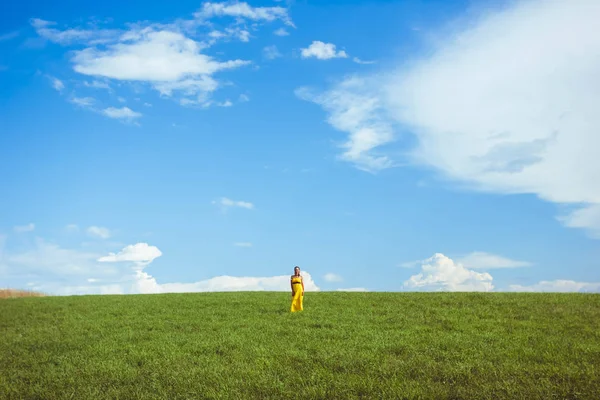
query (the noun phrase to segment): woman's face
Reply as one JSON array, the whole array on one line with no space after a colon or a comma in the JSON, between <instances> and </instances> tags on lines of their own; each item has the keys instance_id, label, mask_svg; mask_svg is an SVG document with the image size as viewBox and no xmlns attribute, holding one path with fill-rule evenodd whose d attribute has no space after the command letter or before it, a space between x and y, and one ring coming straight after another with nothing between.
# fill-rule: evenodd
<instances>
[{"instance_id":1,"label":"woman's face","mask_svg":"<svg viewBox=\"0 0 600 400\"><path fill-rule=\"evenodd\" d=\"M294 269L294 273L295 275L299 275L300 273L300 269L299 267L295 267Z\"/></svg>"}]
</instances>

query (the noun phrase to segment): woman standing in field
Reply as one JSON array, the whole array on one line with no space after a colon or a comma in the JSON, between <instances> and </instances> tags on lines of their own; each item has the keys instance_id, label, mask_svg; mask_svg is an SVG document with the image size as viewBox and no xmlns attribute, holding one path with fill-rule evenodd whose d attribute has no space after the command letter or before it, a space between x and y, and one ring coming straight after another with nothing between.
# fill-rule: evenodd
<instances>
[{"instance_id":1,"label":"woman standing in field","mask_svg":"<svg viewBox=\"0 0 600 400\"><path fill-rule=\"evenodd\" d=\"M300 274L300 269L297 265L294 269L294 275L291 276L291 283L292 297L291 312L302 311L303 307L304 285L302 277Z\"/></svg>"}]
</instances>

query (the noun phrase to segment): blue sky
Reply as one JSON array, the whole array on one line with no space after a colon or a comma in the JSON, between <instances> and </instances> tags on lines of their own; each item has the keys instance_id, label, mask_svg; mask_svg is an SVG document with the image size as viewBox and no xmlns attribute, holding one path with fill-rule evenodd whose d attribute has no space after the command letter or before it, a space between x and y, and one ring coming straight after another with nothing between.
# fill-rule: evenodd
<instances>
[{"instance_id":1,"label":"blue sky","mask_svg":"<svg viewBox=\"0 0 600 400\"><path fill-rule=\"evenodd\" d=\"M596 25L600 7L584 0L572 1L485 1L386 1L126 2L20 2L0 5L0 286L35 289L57 294L122 293L229 290L287 290L294 265L302 267L308 290L600 291L600 225L599 96L600 38Z\"/></svg>"}]
</instances>

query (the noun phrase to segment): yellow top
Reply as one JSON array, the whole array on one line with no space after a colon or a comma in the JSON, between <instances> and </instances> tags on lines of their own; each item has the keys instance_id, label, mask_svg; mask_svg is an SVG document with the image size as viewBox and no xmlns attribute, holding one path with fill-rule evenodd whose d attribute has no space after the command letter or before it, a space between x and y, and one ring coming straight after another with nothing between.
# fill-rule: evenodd
<instances>
[{"instance_id":1,"label":"yellow top","mask_svg":"<svg viewBox=\"0 0 600 400\"><path fill-rule=\"evenodd\" d=\"M292 276L291 281L292 284L301 284L302 282L302 278L298 276Z\"/></svg>"}]
</instances>

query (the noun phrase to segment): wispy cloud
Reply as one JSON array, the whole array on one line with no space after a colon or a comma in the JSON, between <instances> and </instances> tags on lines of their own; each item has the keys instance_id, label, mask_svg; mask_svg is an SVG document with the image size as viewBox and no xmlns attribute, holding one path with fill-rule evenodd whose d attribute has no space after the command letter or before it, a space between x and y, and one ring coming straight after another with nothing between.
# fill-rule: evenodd
<instances>
[{"instance_id":1,"label":"wispy cloud","mask_svg":"<svg viewBox=\"0 0 600 400\"><path fill-rule=\"evenodd\" d=\"M102 113L106 116L110 118L129 121L133 120L142 116L142 114L134 111L127 107L118 108L110 107L103 110Z\"/></svg>"},{"instance_id":2,"label":"wispy cloud","mask_svg":"<svg viewBox=\"0 0 600 400\"><path fill-rule=\"evenodd\" d=\"M13 32L3 33L5 34L0 34L0 42L5 41L11 40L18 37L20 35L19 31L11 31Z\"/></svg>"},{"instance_id":3,"label":"wispy cloud","mask_svg":"<svg viewBox=\"0 0 600 400\"><path fill-rule=\"evenodd\" d=\"M330 43L326 43L319 41L313 41L309 47L301 49L301 56L304 58L316 58L320 60L327 60L337 58L347 58L348 56L346 52L342 50L338 51L336 49L336 45Z\"/></svg>"},{"instance_id":4,"label":"wispy cloud","mask_svg":"<svg viewBox=\"0 0 600 400\"><path fill-rule=\"evenodd\" d=\"M67 281L74 276L86 275L95 270L94 254L71 249L66 249L42 239L37 238L30 248L26 248L16 252L9 252L3 256L3 262L7 271L7 275L21 275L32 273L43 275L62 282ZM96 273L106 272L97 270Z\"/></svg>"},{"instance_id":5,"label":"wispy cloud","mask_svg":"<svg viewBox=\"0 0 600 400\"><path fill-rule=\"evenodd\" d=\"M328 282L340 282L344 279L339 275L334 273L328 273L324 275L324 280Z\"/></svg>"},{"instance_id":6,"label":"wispy cloud","mask_svg":"<svg viewBox=\"0 0 600 400\"><path fill-rule=\"evenodd\" d=\"M111 237L111 233L109 229L108 228L93 226L91 226L87 228L87 233L91 236L103 239L107 239Z\"/></svg>"},{"instance_id":7,"label":"wispy cloud","mask_svg":"<svg viewBox=\"0 0 600 400\"><path fill-rule=\"evenodd\" d=\"M367 65L375 64L377 62L375 61L370 61L362 60L359 58L354 56L353 61L354 62L358 64Z\"/></svg>"},{"instance_id":8,"label":"wispy cloud","mask_svg":"<svg viewBox=\"0 0 600 400\"><path fill-rule=\"evenodd\" d=\"M111 90L111 88L109 84L105 82L103 82L96 80L91 81L93 82L84 81L84 86L92 88L101 89Z\"/></svg>"},{"instance_id":9,"label":"wispy cloud","mask_svg":"<svg viewBox=\"0 0 600 400\"><path fill-rule=\"evenodd\" d=\"M216 17L223 17L225 16L256 21L270 21L280 20L291 26L295 26L289 16L287 9L279 6L273 7L253 7L245 2L230 1L230 2L219 3L205 2L200 10L193 15L200 20L207 20Z\"/></svg>"},{"instance_id":10,"label":"wispy cloud","mask_svg":"<svg viewBox=\"0 0 600 400\"><path fill-rule=\"evenodd\" d=\"M79 226L76 224L70 224L66 226L65 229L68 232L78 232L79 230Z\"/></svg>"},{"instance_id":11,"label":"wispy cloud","mask_svg":"<svg viewBox=\"0 0 600 400\"><path fill-rule=\"evenodd\" d=\"M7 235L3 234L0 234L0 263L3 258L4 249L6 240L7 239ZM1 265L0 266L0 271L4 270L3 269Z\"/></svg>"},{"instance_id":12,"label":"wispy cloud","mask_svg":"<svg viewBox=\"0 0 600 400\"><path fill-rule=\"evenodd\" d=\"M273 32L275 35L283 37L284 36L288 36L289 34L289 32L284 28L279 28Z\"/></svg>"},{"instance_id":13,"label":"wispy cloud","mask_svg":"<svg viewBox=\"0 0 600 400\"><path fill-rule=\"evenodd\" d=\"M497 255L484 252L473 252L465 256L457 258L456 261L461 264L466 268L486 270L490 269L511 268L527 267L532 265L530 262L514 260Z\"/></svg>"},{"instance_id":14,"label":"wispy cloud","mask_svg":"<svg viewBox=\"0 0 600 400\"><path fill-rule=\"evenodd\" d=\"M303 100L311 101L323 107L330 114L327 120L333 127L341 131L349 133L348 140L339 146L344 150L339 159L352 163L358 168L369 172L373 172L392 167L393 163L389 157L378 152L379 148L395 140L393 125L386 114L378 92L373 90L372 83L365 79L357 78L348 78L333 89L325 93L317 94L307 88L300 88L296 90L296 95Z\"/></svg>"},{"instance_id":15,"label":"wispy cloud","mask_svg":"<svg viewBox=\"0 0 600 400\"><path fill-rule=\"evenodd\" d=\"M254 208L254 204L249 202L243 201L237 201L224 197L223 197L217 201L213 201L213 204L215 204L219 205L224 208L237 208L252 209Z\"/></svg>"},{"instance_id":16,"label":"wispy cloud","mask_svg":"<svg viewBox=\"0 0 600 400\"><path fill-rule=\"evenodd\" d=\"M600 282L578 282L570 280L556 280L552 281L542 281L536 284L528 286L518 285L510 285L509 290L519 292L600 292Z\"/></svg>"},{"instance_id":17,"label":"wispy cloud","mask_svg":"<svg viewBox=\"0 0 600 400\"><path fill-rule=\"evenodd\" d=\"M73 29L60 30L52 27L56 25L56 23L52 21L48 21L37 18L34 18L29 21L38 34L40 36L52 42L63 45L67 45L75 43L89 43L93 44L100 43L105 43L115 39L119 35L119 31L115 30L95 30Z\"/></svg>"},{"instance_id":18,"label":"wispy cloud","mask_svg":"<svg viewBox=\"0 0 600 400\"><path fill-rule=\"evenodd\" d=\"M252 247L253 245L252 243L248 242L238 242L234 243L234 246L239 247Z\"/></svg>"},{"instance_id":19,"label":"wispy cloud","mask_svg":"<svg viewBox=\"0 0 600 400\"><path fill-rule=\"evenodd\" d=\"M88 108L92 107L95 103L95 99L91 97L85 97L81 98L77 97L73 97L69 99L70 102L76 105L84 108Z\"/></svg>"},{"instance_id":20,"label":"wispy cloud","mask_svg":"<svg viewBox=\"0 0 600 400\"><path fill-rule=\"evenodd\" d=\"M399 267L404 268L414 268L420 266L422 262L422 260L417 260L419 261L411 261L402 263L398 265Z\"/></svg>"},{"instance_id":21,"label":"wispy cloud","mask_svg":"<svg viewBox=\"0 0 600 400\"><path fill-rule=\"evenodd\" d=\"M368 292L368 289L361 287L358 287L354 288L344 288L336 289L336 291L341 292Z\"/></svg>"},{"instance_id":22,"label":"wispy cloud","mask_svg":"<svg viewBox=\"0 0 600 400\"><path fill-rule=\"evenodd\" d=\"M568 214L557 217L558 220L568 227L585 229L590 237L597 239L600 239L600 194L599 199L593 203L588 202L576 210Z\"/></svg>"},{"instance_id":23,"label":"wispy cloud","mask_svg":"<svg viewBox=\"0 0 600 400\"><path fill-rule=\"evenodd\" d=\"M19 226L15 226L14 229L15 232L20 233L30 232L35 230L35 224L33 223L28 223L30 224Z\"/></svg>"},{"instance_id":24,"label":"wispy cloud","mask_svg":"<svg viewBox=\"0 0 600 400\"><path fill-rule=\"evenodd\" d=\"M263 48L263 53L264 57L268 60L272 60L278 58L282 56L281 54L275 45L271 45Z\"/></svg>"},{"instance_id":25,"label":"wispy cloud","mask_svg":"<svg viewBox=\"0 0 600 400\"><path fill-rule=\"evenodd\" d=\"M52 86L56 91L61 92L64 90L65 86L63 82L59 79L54 77L49 77Z\"/></svg>"},{"instance_id":26,"label":"wispy cloud","mask_svg":"<svg viewBox=\"0 0 600 400\"><path fill-rule=\"evenodd\" d=\"M252 36L248 30L242 28L235 26L237 27L230 27L226 28L222 31L216 30L211 31L208 35L209 39L207 43L210 45L214 45L216 43L220 41L229 41L233 39L238 40L242 42L249 42Z\"/></svg>"}]
</instances>

